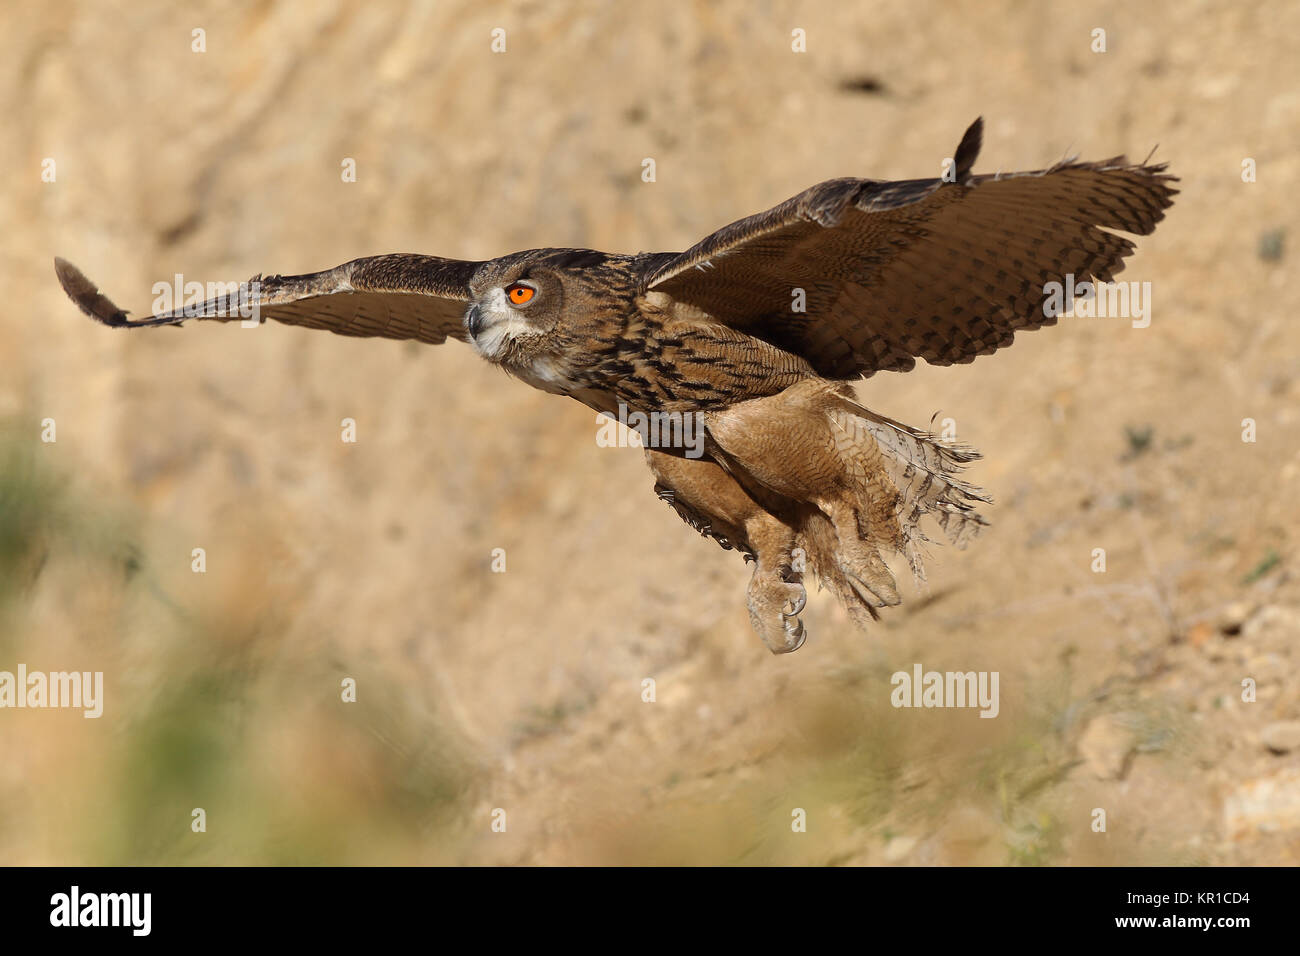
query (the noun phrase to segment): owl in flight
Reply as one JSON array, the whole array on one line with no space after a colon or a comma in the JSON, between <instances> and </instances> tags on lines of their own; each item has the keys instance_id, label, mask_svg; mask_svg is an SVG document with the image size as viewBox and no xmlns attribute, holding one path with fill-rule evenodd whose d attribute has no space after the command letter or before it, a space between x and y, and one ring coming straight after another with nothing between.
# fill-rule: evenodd
<instances>
[{"instance_id":1,"label":"owl in flight","mask_svg":"<svg viewBox=\"0 0 1300 956\"><path fill-rule=\"evenodd\" d=\"M975 120L937 178L893 182L848 178L823 181L771 209L727 225L682 253L611 254L583 249L533 249L479 262L410 254L378 255L307 275L256 277L231 296L132 321L70 262L54 260L61 287L86 314L112 327L129 328L177 324L188 318L238 321L246 315L353 336L411 339L435 345L456 337L522 381L625 421L632 412L696 426L702 441L648 443L644 451L659 495L691 526L755 563L746 596L753 628L771 651L790 652L804 643L805 572L812 571L861 625L901 599L882 552L899 553L922 580L923 517L928 516L960 548L985 524L974 504L990 500L958 474L977 452L871 411L858 402L850 382L883 370L907 371L921 358L936 366L963 363L1011 344L1016 331L1054 324L1059 310L1046 306L1046 284L1111 280L1135 245L1117 232L1150 235L1176 194L1164 164L1064 161L1042 171L973 175L983 122Z\"/></svg>"}]
</instances>

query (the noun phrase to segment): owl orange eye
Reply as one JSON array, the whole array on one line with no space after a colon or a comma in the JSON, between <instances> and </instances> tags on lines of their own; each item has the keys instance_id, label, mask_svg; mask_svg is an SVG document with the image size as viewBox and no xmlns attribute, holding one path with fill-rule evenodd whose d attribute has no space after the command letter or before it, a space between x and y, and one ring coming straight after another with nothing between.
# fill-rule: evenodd
<instances>
[{"instance_id":1,"label":"owl orange eye","mask_svg":"<svg viewBox=\"0 0 1300 956\"><path fill-rule=\"evenodd\" d=\"M516 305L522 305L527 303L533 299L537 291L530 286L521 283L517 283L510 286L506 289L507 296L512 303Z\"/></svg>"}]
</instances>

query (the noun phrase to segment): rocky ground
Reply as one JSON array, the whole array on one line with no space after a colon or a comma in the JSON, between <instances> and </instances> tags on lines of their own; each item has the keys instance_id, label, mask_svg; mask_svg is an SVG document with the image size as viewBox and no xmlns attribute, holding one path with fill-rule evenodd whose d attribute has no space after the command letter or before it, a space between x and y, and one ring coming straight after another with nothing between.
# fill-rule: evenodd
<instances>
[{"instance_id":1,"label":"rocky ground","mask_svg":"<svg viewBox=\"0 0 1300 956\"><path fill-rule=\"evenodd\" d=\"M5 11L12 54L0 66L8 135L0 139L0 275L11 292L0 323L0 669L103 670L105 713L0 710L0 861L11 863L289 862L1030 864L1295 863L1300 856L1300 589L1294 497L1300 489L1300 345L1287 288L1300 188L1300 95L1293 49L1300 9L1289 3L741 3L133 4L127 11L57 0ZM969 475L994 495L990 529L967 550L935 549L929 586L860 634L826 593L811 596L808 644L789 657L771 657L748 628L742 561L694 535L654 495L638 450L599 448L590 412L507 379L462 348L355 340L283 327L118 333L90 325L59 293L50 260L67 256L131 309L146 310L154 281L310 271L374 252L418 251L476 259L541 244L672 250L831 175L930 176L977 114L988 123L978 171L1044 166L1064 156L1157 155L1183 180L1176 205L1121 278L1152 282L1152 323L1073 318L969 366L872 377L858 391L872 409L923 426L938 412L987 455ZM892 708L890 676L919 662L928 670L999 672L1000 713ZM357 421L358 442L340 441L342 419Z\"/></svg>"}]
</instances>

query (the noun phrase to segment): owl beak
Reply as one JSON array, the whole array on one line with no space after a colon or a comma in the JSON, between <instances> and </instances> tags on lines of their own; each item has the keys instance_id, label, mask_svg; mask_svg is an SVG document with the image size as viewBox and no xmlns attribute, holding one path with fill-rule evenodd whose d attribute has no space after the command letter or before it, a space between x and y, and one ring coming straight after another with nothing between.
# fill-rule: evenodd
<instances>
[{"instance_id":1,"label":"owl beak","mask_svg":"<svg viewBox=\"0 0 1300 956\"><path fill-rule=\"evenodd\" d=\"M483 326L483 312L479 305L475 304L470 306L466 318L466 325L469 333L472 339L476 339L481 331Z\"/></svg>"}]
</instances>

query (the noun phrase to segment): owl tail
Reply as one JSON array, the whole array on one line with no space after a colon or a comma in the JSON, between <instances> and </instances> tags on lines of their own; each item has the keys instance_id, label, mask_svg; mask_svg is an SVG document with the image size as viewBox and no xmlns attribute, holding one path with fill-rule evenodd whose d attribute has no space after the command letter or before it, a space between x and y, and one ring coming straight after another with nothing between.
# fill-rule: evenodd
<instances>
[{"instance_id":1,"label":"owl tail","mask_svg":"<svg viewBox=\"0 0 1300 956\"><path fill-rule=\"evenodd\" d=\"M866 547L852 567L847 567L834 524L819 513L805 520L800 539L821 584L834 592L859 623L875 615L874 606L899 604L896 582L880 554L890 550L905 557L919 586L925 584L925 545L932 541L920 524L923 517L933 518L948 540L960 550L988 524L976 510L976 503L992 501L983 491L957 477L967 464L981 457L976 450L878 415L845 395L836 395L827 413L848 481L857 500L859 538Z\"/></svg>"}]
</instances>

